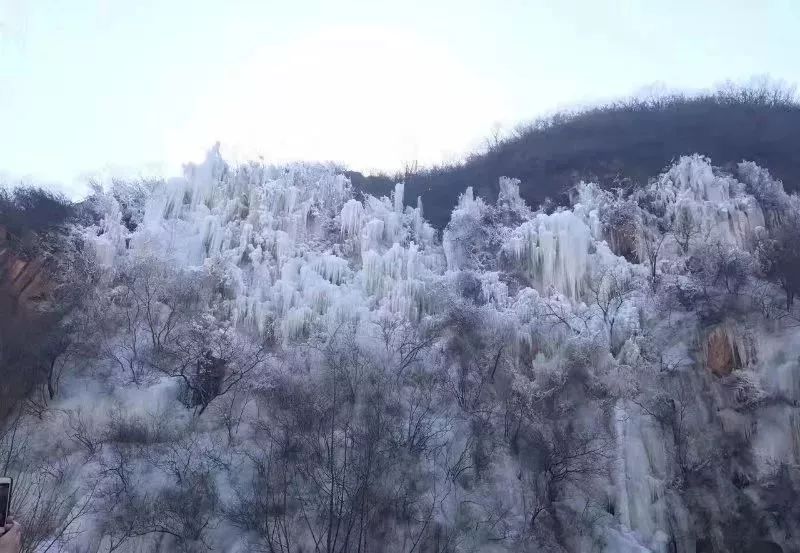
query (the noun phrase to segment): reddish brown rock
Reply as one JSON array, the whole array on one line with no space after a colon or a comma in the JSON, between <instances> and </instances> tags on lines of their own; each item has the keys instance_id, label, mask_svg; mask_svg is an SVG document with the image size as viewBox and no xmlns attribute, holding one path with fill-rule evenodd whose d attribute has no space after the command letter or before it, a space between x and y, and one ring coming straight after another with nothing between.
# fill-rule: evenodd
<instances>
[{"instance_id":1,"label":"reddish brown rock","mask_svg":"<svg viewBox=\"0 0 800 553\"><path fill-rule=\"evenodd\" d=\"M712 328L707 332L703 341L703 355L706 368L717 376L728 376L732 371L744 368L748 363L750 356L745 345L745 341L734 325L730 323L723 323Z\"/></svg>"}]
</instances>

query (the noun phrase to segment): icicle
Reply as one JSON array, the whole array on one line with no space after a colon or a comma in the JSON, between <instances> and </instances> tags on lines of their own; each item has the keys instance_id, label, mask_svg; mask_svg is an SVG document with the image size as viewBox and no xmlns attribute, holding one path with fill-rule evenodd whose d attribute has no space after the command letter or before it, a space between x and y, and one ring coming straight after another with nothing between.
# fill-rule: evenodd
<instances>
[{"instance_id":1,"label":"icicle","mask_svg":"<svg viewBox=\"0 0 800 553\"><path fill-rule=\"evenodd\" d=\"M506 177L500 177L499 182L499 190L497 202L498 206L504 207L513 211L521 212L528 208L520 195L519 188L520 180Z\"/></svg>"},{"instance_id":2,"label":"icicle","mask_svg":"<svg viewBox=\"0 0 800 553\"><path fill-rule=\"evenodd\" d=\"M372 294L380 292L383 281L383 263L381 257L373 251L367 251L363 254L362 269L364 277L364 282L367 293Z\"/></svg>"},{"instance_id":3,"label":"icicle","mask_svg":"<svg viewBox=\"0 0 800 553\"><path fill-rule=\"evenodd\" d=\"M473 232L483 224L484 215L488 213L488 208L481 198L474 198L472 187L468 187L464 193L460 195L458 204L451 214L451 220L444 232L442 242L448 270L457 270L466 268L469 263L467 249L472 246L469 242Z\"/></svg>"},{"instance_id":4,"label":"icicle","mask_svg":"<svg viewBox=\"0 0 800 553\"><path fill-rule=\"evenodd\" d=\"M412 241L409 245L407 253L407 261L406 270L407 278L412 279L417 278L420 273L420 269L418 266L419 262L419 258L417 245Z\"/></svg>"},{"instance_id":5,"label":"icicle","mask_svg":"<svg viewBox=\"0 0 800 553\"><path fill-rule=\"evenodd\" d=\"M342 209L340 218L341 222L341 231L343 236L348 237L356 235L359 231L361 227L362 219L364 212L363 205L356 200L350 198L344 205Z\"/></svg>"},{"instance_id":6,"label":"icicle","mask_svg":"<svg viewBox=\"0 0 800 553\"><path fill-rule=\"evenodd\" d=\"M341 284L345 277L349 273L347 261L331 254L323 254L312 262L313 269L321 276L328 281L334 284Z\"/></svg>"},{"instance_id":7,"label":"icicle","mask_svg":"<svg viewBox=\"0 0 800 553\"><path fill-rule=\"evenodd\" d=\"M404 197L404 182L399 182L401 183L396 183L393 196L394 206L394 211L398 213L403 213Z\"/></svg>"},{"instance_id":8,"label":"icicle","mask_svg":"<svg viewBox=\"0 0 800 553\"><path fill-rule=\"evenodd\" d=\"M673 219L680 212L687 213L698 226L698 233L708 240L716 240L743 248L747 246L747 240L757 228L765 226L765 217L761 208L755 198L747 193L745 185L728 176L715 174L710 160L698 155L683 157L659 178L651 187L649 192ZM746 166L742 170L745 174L752 177L752 169Z\"/></svg>"},{"instance_id":9,"label":"icicle","mask_svg":"<svg viewBox=\"0 0 800 553\"><path fill-rule=\"evenodd\" d=\"M184 178L173 179L157 190L147 205L143 223L132 242L135 248L170 260L183 268L204 267L225 283L225 300L235 323L263 330L268 320L275 320L287 339L304 334L312 325L324 319L326 325L354 316L371 301L383 302L410 317L419 317L424 303L424 279L443 269L441 250L435 245L435 231L424 221L419 197L416 208L404 208L404 184L397 184L391 198L365 197L362 203L354 199L349 181L326 165L296 164L281 168L252 164L231 170L222 160L217 149L213 149L202 164L186 166ZM109 228L97 243L103 258L111 262L118 254L110 244L123 241L113 238ZM330 244L330 224L338 224L342 238L359 238L356 252L342 243ZM361 287L347 288L347 283L358 277ZM108 210L108 220L119 219L119 213ZM320 252L316 246L325 243L325 252Z\"/></svg>"},{"instance_id":10,"label":"icicle","mask_svg":"<svg viewBox=\"0 0 800 553\"><path fill-rule=\"evenodd\" d=\"M307 334L314 317L312 311L307 307L301 307L297 308L292 308L286 315L282 323L282 328L285 339L293 339Z\"/></svg>"},{"instance_id":11,"label":"icicle","mask_svg":"<svg viewBox=\"0 0 800 553\"><path fill-rule=\"evenodd\" d=\"M126 229L122 223L122 213L118 203L114 198L109 195L105 198L104 207L106 211L105 215L100 222L98 233L92 233L89 238L94 247L98 262L102 265L107 266L112 266L117 256L125 250Z\"/></svg>"},{"instance_id":12,"label":"icicle","mask_svg":"<svg viewBox=\"0 0 800 553\"><path fill-rule=\"evenodd\" d=\"M579 299L583 291L587 272L589 249L591 242L591 234L585 223L572 212L564 211L548 215L540 214L533 220L524 223L513 232L505 247L520 264L542 293L552 288L561 292L574 300Z\"/></svg>"},{"instance_id":13,"label":"icicle","mask_svg":"<svg viewBox=\"0 0 800 553\"><path fill-rule=\"evenodd\" d=\"M421 242L425 239L425 228L426 224L423 217L422 201L421 196L417 196L417 207L413 210L414 230L414 235L417 240Z\"/></svg>"},{"instance_id":14,"label":"icicle","mask_svg":"<svg viewBox=\"0 0 800 553\"><path fill-rule=\"evenodd\" d=\"M362 252L377 249L383 239L384 229L384 222L378 219L373 219L363 226L362 235Z\"/></svg>"},{"instance_id":15,"label":"icicle","mask_svg":"<svg viewBox=\"0 0 800 553\"><path fill-rule=\"evenodd\" d=\"M508 297L508 287L505 283L500 281L499 273L495 272L481 274L481 292L485 301L493 303L497 307L501 307L505 305Z\"/></svg>"}]
</instances>

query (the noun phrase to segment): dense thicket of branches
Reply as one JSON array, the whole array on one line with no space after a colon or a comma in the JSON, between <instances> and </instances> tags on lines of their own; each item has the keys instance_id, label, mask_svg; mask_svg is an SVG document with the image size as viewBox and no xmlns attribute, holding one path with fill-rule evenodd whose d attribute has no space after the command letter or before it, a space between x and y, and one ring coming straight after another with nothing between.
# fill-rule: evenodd
<instances>
[{"instance_id":1,"label":"dense thicket of branches","mask_svg":"<svg viewBox=\"0 0 800 553\"><path fill-rule=\"evenodd\" d=\"M34 255L36 246L47 234L60 228L74 215L75 211L73 204L63 196L43 188L31 186L24 186L11 189L0 188L0 223L9 235L10 243L17 253L22 254Z\"/></svg>"},{"instance_id":2,"label":"dense thicket of branches","mask_svg":"<svg viewBox=\"0 0 800 553\"><path fill-rule=\"evenodd\" d=\"M566 191L580 179L591 180L606 186L643 182L682 155L701 151L721 167L747 159L767 168L792 191L795 182L800 182L800 158L795 151L800 138L800 106L790 88L767 83L757 86L743 87L729 86L714 93L696 96L676 95L616 102L582 111L563 112L522 127L505 139L487 140L487 150L470 156L461 164L409 171L400 177L406 180L406 197L411 201L422 195L426 218L438 228L444 227L459 194L468 186L473 186L477 194L491 200L496 197L498 177L507 176L521 179L521 195L531 205L538 205L546 198L564 200ZM367 192L379 195L389 193L397 177L362 175L350 172L354 185Z\"/></svg>"}]
</instances>

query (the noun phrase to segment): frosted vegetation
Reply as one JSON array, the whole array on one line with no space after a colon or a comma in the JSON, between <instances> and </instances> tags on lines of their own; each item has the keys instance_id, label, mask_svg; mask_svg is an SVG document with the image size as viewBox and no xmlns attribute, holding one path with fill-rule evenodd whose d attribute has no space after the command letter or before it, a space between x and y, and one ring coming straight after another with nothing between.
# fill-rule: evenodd
<instances>
[{"instance_id":1,"label":"frosted vegetation","mask_svg":"<svg viewBox=\"0 0 800 553\"><path fill-rule=\"evenodd\" d=\"M800 286L800 203L762 168L743 162L735 174L723 174L701 156L684 157L645 186L626 191L579 183L570 209L537 210L521 201L517 180L501 178L498 202L492 206L466 189L441 235L425 222L423 205L397 185L392 197L355 196L348 179L326 165L227 165L214 148L203 164L187 166L184 177L161 183L118 182L95 190L62 247L59 285L78 291L64 317L45 379L8 419L0 446L0 467L18 480L14 509L27 529L25 551L438 552L731 552L800 550L800 310L793 299Z\"/></svg>"}]
</instances>

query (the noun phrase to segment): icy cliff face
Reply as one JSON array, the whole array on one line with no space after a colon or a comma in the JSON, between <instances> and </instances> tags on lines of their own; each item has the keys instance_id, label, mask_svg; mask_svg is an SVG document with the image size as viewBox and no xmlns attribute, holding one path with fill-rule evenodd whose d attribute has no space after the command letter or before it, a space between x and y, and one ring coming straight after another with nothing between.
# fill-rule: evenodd
<instances>
[{"instance_id":1,"label":"icy cliff face","mask_svg":"<svg viewBox=\"0 0 800 553\"><path fill-rule=\"evenodd\" d=\"M573 299L581 299L589 266L590 246L593 245L589 229L583 221L571 212L563 211L548 215L540 214L513 230L505 245L505 251L526 275L530 277L541 292L553 289L565 294Z\"/></svg>"},{"instance_id":2,"label":"icy cliff face","mask_svg":"<svg viewBox=\"0 0 800 553\"><path fill-rule=\"evenodd\" d=\"M724 551L738 541L773 543L788 551L800 548L798 523L767 514L779 476L800 464L800 378L797 319L791 310L772 317L780 292L759 273L754 244L796 203L762 169L743 163L737 176L723 174L700 156L685 157L647 185L625 195L584 182L576 187L574 206L546 214L523 204L516 180L501 179L499 199L493 206L466 189L441 237L424 221L422 203L404 197L401 183L390 197L355 196L348 180L331 166L302 164L276 168L255 163L231 168L214 148L202 164L186 166L185 176L167 181L147 198L141 223L132 232L123 225L120 206L109 194L98 198L103 219L87 231L108 274L122 276L134 265L155 260L175 271L212 282L214 317L246 334L274 334L283 350L311 360L303 345L329 344L342 327L355 328L359 342L388 368L418 362L414 383L436 381L425 397L410 392L409 426L420 411L436 414L426 427L441 443L442 458L424 458L427 490L449 481L446 496L436 498L419 535L453 536L454 550L654 552ZM258 377L271 382L287 377L283 366L265 368ZM419 343L388 329L427 329ZM740 530L755 515L762 517L757 532ZM265 381L242 384L261 390Z\"/></svg>"},{"instance_id":3,"label":"icy cliff face","mask_svg":"<svg viewBox=\"0 0 800 553\"><path fill-rule=\"evenodd\" d=\"M682 212L688 212L698 224L702 235L711 240L719 239L739 247L744 247L757 228L766 226L764 215L755 197L746 193L744 184L739 182L732 176L723 176L715 174L708 159L697 155L683 158L660 177L659 181L651 186L651 193L671 216L676 217Z\"/></svg>"},{"instance_id":4,"label":"icy cliff face","mask_svg":"<svg viewBox=\"0 0 800 553\"><path fill-rule=\"evenodd\" d=\"M354 200L349 181L326 165L296 165L280 168L251 164L232 170L214 148L203 164L187 166L184 177L169 180L147 203L143 224L131 235L125 238L116 206L109 206L102 233L96 241L100 260L113 266L115 253L124 253L127 239L128 255L141 256L153 255L187 270L210 271L225 284L234 321L263 330L268 321L277 320L286 340L306 334L317 324L324 330L361 315L361 310L380 305L415 319L425 312L421 295L428 272L441 266L441 250L434 242L434 230L421 218L421 207L403 209L403 186L398 184L393 198Z\"/></svg>"}]
</instances>

